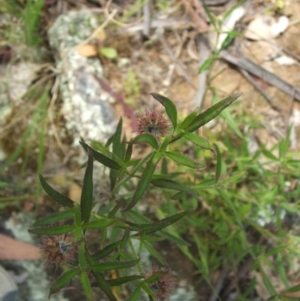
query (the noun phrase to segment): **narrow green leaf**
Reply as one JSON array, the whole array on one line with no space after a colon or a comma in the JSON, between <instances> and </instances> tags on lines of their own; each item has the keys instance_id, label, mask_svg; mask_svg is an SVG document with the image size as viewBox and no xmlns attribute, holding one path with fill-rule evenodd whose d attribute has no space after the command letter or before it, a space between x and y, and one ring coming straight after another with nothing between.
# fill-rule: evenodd
<instances>
[{"instance_id":1,"label":"narrow green leaf","mask_svg":"<svg viewBox=\"0 0 300 301\"><path fill-rule=\"evenodd\" d=\"M217 145L215 144L213 144L213 146L216 152L216 157L217 161L216 168L215 183L218 183L221 173L222 165L222 159L221 154Z\"/></svg>"},{"instance_id":2,"label":"narrow green leaf","mask_svg":"<svg viewBox=\"0 0 300 301\"><path fill-rule=\"evenodd\" d=\"M277 247L265 253L265 256L272 256L282 252L282 251L286 250L286 245L282 245L282 246Z\"/></svg>"},{"instance_id":3,"label":"narrow green leaf","mask_svg":"<svg viewBox=\"0 0 300 301\"><path fill-rule=\"evenodd\" d=\"M87 274L86 271L82 271L81 274L81 280L82 286L84 290L86 297L87 295L88 300L92 300L92 296L91 285Z\"/></svg>"},{"instance_id":4,"label":"narrow green leaf","mask_svg":"<svg viewBox=\"0 0 300 301\"><path fill-rule=\"evenodd\" d=\"M75 277L78 272L78 268L76 268L71 270L70 270L61 275L52 285L49 292L49 297L53 294L59 291L69 284L70 281Z\"/></svg>"},{"instance_id":5,"label":"narrow green leaf","mask_svg":"<svg viewBox=\"0 0 300 301\"><path fill-rule=\"evenodd\" d=\"M154 249L152 245L147 242L143 240L143 243L145 247L152 256L153 257L159 262L163 265L167 265L166 261L163 258L158 251Z\"/></svg>"},{"instance_id":6,"label":"narrow green leaf","mask_svg":"<svg viewBox=\"0 0 300 301\"><path fill-rule=\"evenodd\" d=\"M194 110L187 116L185 118L181 123L179 126L179 128L185 130L186 128L197 115L199 112L199 108L197 108Z\"/></svg>"},{"instance_id":7,"label":"narrow green leaf","mask_svg":"<svg viewBox=\"0 0 300 301\"><path fill-rule=\"evenodd\" d=\"M219 51L221 51L227 48L231 43L234 40L235 36L236 35L233 35L229 32L227 32L227 35L225 39L222 43L220 48Z\"/></svg>"},{"instance_id":8,"label":"narrow green leaf","mask_svg":"<svg viewBox=\"0 0 300 301\"><path fill-rule=\"evenodd\" d=\"M207 123L216 117L226 108L233 102L242 94L240 93L235 93L217 103L195 117L189 125L187 126L186 131L189 132L193 132Z\"/></svg>"},{"instance_id":9,"label":"narrow green leaf","mask_svg":"<svg viewBox=\"0 0 300 301\"><path fill-rule=\"evenodd\" d=\"M198 72L199 74L209 69L212 65L215 59L212 57L209 58L204 61L204 62L199 68Z\"/></svg>"},{"instance_id":10,"label":"narrow green leaf","mask_svg":"<svg viewBox=\"0 0 300 301\"><path fill-rule=\"evenodd\" d=\"M146 224L137 224L129 222L127 222L130 227L131 230L136 231L142 231L142 233L147 235L148 234L159 231L160 230L167 227L181 219L188 213L188 211L184 211L184 212L179 213L160 220L152 223Z\"/></svg>"},{"instance_id":11,"label":"narrow green leaf","mask_svg":"<svg viewBox=\"0 0 300 301\"><path fill-rule=\"evenodd\" d=\"M155 297L154 291L151 288L150 290L149 284L148 284L144 282L141 285L142 289L147 293L149 297L149 301L152 301L157 300Z\"/></svg>"},{"instance_id":12,"label":"narrow green leaf","mask_svg":"<svg viewBox=\"0 0 300 301\"><path fill-rule=\"evenodd\" d=\"M139 286L137 287L136 287L131 296L127 299L125 300L128 301L137 301L140 296L141 287Z\"/></svg>"},{"instance_id":13,"label":"narrow green leaf","mask_svg":"<svg viewBox=\"0 0 300 301\"><path fill-rule=\"evenodd\" d=\"M118 301L118 300L114 295L111 289L109 284L108 283L105 279L102 273L97 272L93 271L92 272L100 288L106 295L109 299L111 301Z\"/></svg>"},{"instance_id":14,"label":"narrow green leaf","mask_svg":"<svg viewBox=\"0 0 300 301\"><path fill-rule=\"evenodd\" d=\"M181 191L191 195L197 199L199 199L198 195L191 189L187 186L181 183L171 179L161 178L156 178L152 180L151 179L151 184L152 184L158 187L175 190Z\"/></svg>"},{"instance_id":15,"label":"narrow green leaf","mask_svg":"<svg viewBox=\"0 0 300 301\"><path fill-rule=\"evenodd\" d=\"M141 134L130 140L129 144L147 143L147 144L151 145L154 149L158 149L159 148L158 143L156 139L153 135L147 133L145 134Z\"/></svg>"},{"instance_id":16,"label":"narrow green leaf","mask_svg":"<svg viewBox=\"0 0 300 301\"><path fill-rule=\"evenodd\" d=\"M159 232L159 235L173 242L178 245L189 247L192 245L181 238L179 237L178 236L180 235L178 234L175 235L179 235L177 236L176 236L164 230L163 230Z\"/></svg>"},{"instance_id":17,"label":"narrow green leaf","mask_svg":"<svg viewBox=\"0 0 300 301\"><path fill-rule=\"evenodd\" d=\"M140 199L141 199L145 192L152 178L152 176L155 170L156 164L157 164L159 160L154 160L155 154L153 154L152 159L147 162L145 169L138 184L134 194L130 202L126 207L126 208L121 211L125 212L128 211L133 208Z\"/></svg>"},{"instance_id":18,"label":"narrow green leaf","mask_svg":"<svg viewBox=\"0 0 300 301\"><path fill-rule=\"evenodd\" d=\"M162 272L164 271L158 271L156 272L149 277L150 278L145 279L144 283L152 284L152 283L156 282L160 279L161 279L164 273Z\"/></svg>"},{"instance_id":19,"label":"narrow green leaf","mask_svg":"<svg viewBox=\"0 0 300 301\"><path fill-rule=\"evenodd\" d=\"M131 146L133 145L129 143L128 142L126 151L125 156L125 162L127 162L131 159L133 146Z\"/></svg>"},{"instance_id":20,"label":"narrow green leaf","mask_svg":"<svg viewBox=\"0 0 300 301\"><path fill-rule=\"evenodd\" d=\"M56 226L50 227L29 229L28 231L31 233L39 235L60 235L68 233L74 230L76 226L72 225L63 225L61 226Z\"/></svg>"},{"instance_id":21,"label":"narrow green leaf","mask_svg":"<svg viewBox=\"0 0 300 301\"><path fill-rule=\"evenodd\" d=\"M231 199L226 193L225 191L218 190L220 195L221 196L223 200L232 211L237 222L241 229L244 229L244 227L243 225L240 217Z\"/></svg>"},{"instance_id":22,"label":"narrow green leaf","mask_svg":"<svg viewBox=\"0 0 300 301\"><path fill-rule=\"evenodd\" d=\"M206 2L203 2L203 6L208 17L211 23L217 32L218 32L218 29L216 25L216 21L211 12L209 8L205 3Z\"/></svg>"},{"instance_id":23,"label":"narrow green leaf","mask_svg":"<svg viewBox=\"0 0 300 301\"><path fill-rule=\"evenodd\" d=\"M122 130L122 124L123 126L122 118L120 118L120 119L117 126L116 130L113 136L112 137L113 149L113 153L119 157L121 159L123 159L122 154L121 144L122 144L121 140Z\"/></svg>"},{"instance_id":24,"label":"narrow green leaf","mask_svg":"<svg viewBox=\"0 0 300 301\"><path fill-rule=\"evenodd\" d=\"M126 144L123 144L121 140L122 130L122 126L123 122L121 117L120 119L115 132L113 136L111 137L112 143L113 154L123 160L124 151L125 151ZM109 175L111 187L111 192L115 186L119 173L120 172L116 169L110 169Z\"/></svg>"},{"instance_id":25,"label":"narrow green leaf","mask_svg":"<svg viewBox=\"0 0 300 301\"><path fill-rule=\"evenodd\" d=\"M236 4L231 7L231 8L227 10L223 16L223 20L229 17L232 13L234 11L239 7L243 5L243 4L247 2L247 0L244 0L240 1Z\"/></svg>"},{"instance_id":26,"label":"narrow green leaf","mask_svg":"<svg viewBox=\"0 0 300 301\"><path fill-rule=\"evenodd\" d=\"M115 279L107 280L108 284L111 286L119 286L126 283L141 279L142 278L144 277L140 275L132 275L130 276L121 277L117 279Z\"/></svg>"},{"instance_id":27,"label":"narrow green leaf","mask_svg":"<svg viewBox=\"0 0 300 301\"><path fill-rule=\"evenodd\" d=\"M170 159L176 162L177 163L181 164L188 167L196 169L200 168L204 168L205 167L203 164L195 162L195 161L188 157L180 153L174 152L172 152L168 151L170 152L165 152L165 155Z\"/></svg>"},{"instance_id":28,"label":"narrow green leaf","mask_svg":"<svg viewBox=\"0 0 300 301\"><path fill-rule=\"evenodd\" d=\"M162 152L164 152L165 151L172 140L172 137L170 136L166 136L168 137L165 137L160 146L160 147L159 151ZM182 134L183 136L183 133Z\"/></svg>"},{"instance_id":29,"label":"narrow green leaf","mask_svg":"<svg viewBox=\"0 0 300 301\"><path fill-rule=\"evenodd\" d=\"M73 207L74 205L73 201L66 196L53 189L46 181L42 175L40 174L39 176L40 182L43 188L48 195L54 200L58 203L63 206L69 207Z\"/></svg>"},{"instance_id":30,"label":"narrow green leaf","mask_svg":"<svg viewBox=\"0 0 300 301\"><path fill-rule=\"evenodd\" d=\"M221 116L225 119L229 126L238 137L242 139L244 138L244 136L241 132L238 126L238 125L234 119L231 114L228 110L224 110L223 112L222 110Z\"/></svg>"},{"instance_id":31,"label":"narrow green leaf","mask_svg":"<svg viewBox=\"0 0 300 301\"><path fill-rule=\"evenodd\" d=\"M123 237L120 244L120 249L122 250L127 244L129 237L130 233L129 229L126 229L124 233Z\"/></svg>"},{"instance_id":32,"label":"narrow green leaf","mask_svg":"<svg viewBox=\"0 0 300 301\"><path fill-rule=\"evenodd\" d=\"M91 221L90 221L83 225L83 228L86 229L100 229L105 228L109 226L118 221L119 220L115 219L101 218L103 219L98 219Z\"/></svg>"},{"instance_id":33,"label":"narrow green leaf","mask_svg":"<svg viewBox=\"0 0 300 301\"><path fill-rule=\"evenodd\" d=\"M107 256L118 249L118 245L119 246L121 241L117 241L117 242L110 244L103 248L104 249L99 250L92 255L91 256L94 261L97 261Z\"/></svg>"},{"instance_id":34,"label":"narrow green leaf","mask_svg":"<svg viewBox=\"0 0 300 301\"><path fill-rule=\"evenodd\" d=\"M276 290L273 285L271 281L270 280L269 276L267 275L266 274L263 268L262 267L260 263L259 265L259 269L263 279L263 282L267 289L271 295L276 295Z\"/></svg>"},{"instance_id":35,"label":"narrow green leaf","mask_svg":"<svg viewBox=\"0 0 300 301\"><path fill-rule=\"evenodd\" d=\"M276 162L280 160L273 154L268 150L264 148L263 147L262 151L265 156L269 159L273 161L277 161Z\"/></svg>"},{"instance_id":36,"label":"narrow green leaf","mask_svg":"<svg viewBox=\"0 0 300 301\"><path fill-rule=\"evenodd\" d=\"M230 177L230 178L219 181L219 183L218 183L220 186L227 185L231 183L236 182L240 179L244 177L246 173L246 170L245 170L241 172Z\"/></svg>"},{"instance_id":37,"label":"narrow green leaf","mask_svg":"<svg viewBox=\"0 0 300 301\"><path fill-rule=\"evenodd\" d=\"M107 217L110 218L112 218L120 208L124 206L125 202L125 199L123 198L119 200L118 199L117 203L109 213Z\"/></svg>"},{"instance_id":38,"label":"narrow green leaf","mask_svg":"<svg viewBox=\"0 0 300 301\"><path fill-rule=\"evenodd\" d=\"M174 129L176 128L177 124L177 110L173 102L169 99L159 94L155 93L150 93L152 97L153 97L162 104L165 108L167 114L172 124Z\"/></svg>"},{"instance_id":39,"label":"narrow green leaf","mask_svg":"<svg viewBox=\"0 0 300 301\"><path fill-rule=\"evenodd\" d=\"M295 285L297 286L294 286L286 290L284 293L292 293L299 292L300 290L300 285Z\"/></svg>"},{"instance_id":40,"label":"narrow green leaf","mask_svg":"<svg viewBox=\"0 0 300 301\"><path fill-rule=\"evenodd\" d=\"M119 164L115 161L97 151L93 149L82 140L81 139L80 143L86 151L91 150L93 154L93 158L97 161L106 166L113 169L121 169L121 165Z\"/></svg>"},{"instance_id":41,"label":"narrow green leaf","mask_svg":"<svg viewBox=\"0 0 300 301\"><path fill-rule=\"evenodd\" d=\"M111 301L118 301L116 297L114 295L109 285L105 279L102 273L98 272L91 270L93 271L91 271L96 280L98 285L100 288L106 295L109 299ZM86 259L89 265L95 264L95 261L91 255L87 252L86 253Z\"/></svg>"},{"instance_id":42,"label":"narrow green leaf","mask_svg":"<svg viewBox=\"0 0 300 301\"><path fill-rule=\"evenodd\" d=\"M211 147L208 141L204 138L199 136L195 133L185 133L184 136L184 138L190 141L196 145L204 149L210 150L211 148Z\"/></svg>"},{"instance_id":43,"label":"narrow green leaf","mask_svg":"<svg viewBox=\"0 0 300 301\"><path fill-rule=\"evenodd\" d=\"M97 272L101 272L119 269L128 268L132 267L137 265L140 260L140 258L137 259L128 261L122 261L108 262L104 262L97 264L93 264L89 266L90 269Z\"/></svg>"},{"instance_id":44,"label":"narrow green leaf","mask_svg":"<svg viewBox=\"0 0 300 301\"><path fill-rule=\"evenodd\" d=\"M91 151L89 151L88 154L88 160L86 169L83 182L83 186L81 196L81 204L80 202L81 215L82 221L86 223L89 221L92 208L93 196L93 155Z\"/></svg>"},{"instance_id":45,"label":"narrow green leaf","mask_svg":"<svg viewBox=\"0 0 300 301\"><path fill-rule=\"evenodd\" d=\"M168 160L164 157L163 156L161 167L161 174L167 175L168 173Z\"/></svg>"},{"instance_id":46,"label":"narrow green leaf","mask_svg":"<svg viewBox=\"0 0 300 301\"><path fill-rule=\"evenodd\" d=\"M78 227L82 226L81 225L81 213L80 206L77 204L75 204L74 209L75 225Z\"/></svg>"},{"instance_id":47,"label":"narrow green leaf","mask_svg":"<svg viewBox=\"0 0 300 301\"><path fill-rule=\"evenodd\" d=\"M59 212L52 214L40 219L33 224L32 227L37 227L46 225L50 224L55 223L62 220L67 220L73 218L74 218L74 211L73 209L69 209L61 212Z\"/></svg>"}]
</instances>

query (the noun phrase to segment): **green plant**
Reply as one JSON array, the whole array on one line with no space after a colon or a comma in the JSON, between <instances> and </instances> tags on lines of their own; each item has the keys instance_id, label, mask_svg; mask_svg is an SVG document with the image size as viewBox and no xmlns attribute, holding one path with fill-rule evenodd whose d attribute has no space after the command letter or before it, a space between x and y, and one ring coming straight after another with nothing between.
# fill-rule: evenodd
<instances>
[{"instance_id":1,"label":"green plant","mask_svg":"<svg viewBox=\"0 0 300 301\"><path fill-rule=\"evenodd\" d=\"M38 34L37 30L41 14L42 9L44 4L44 0L28 0L23 14L24 22L25 41L28 46L36 46L41 42L41 38Z\"/></svg>"},{"instance_id":2,"label":"green plant","mask_svg":"<svg viewBox=\"0 0 300 301\"><path fill-rule=\"evenodd\" d=\"M93 142L93 148L82 139L80 143L88 155L81 197L80 206L51 187L41 174L40 181L43 188L50 197L66 209L43 218L35 222L29 232L43 236L41 251L47 262L57 265L65 264L68 268L54 283L50 289L50 295L62 289L75 277L79 277L88 299L92 299L92 275L96 284L107 295L110 300L117 300L110 286L120 285L135 281L135 287L127 300L138 300L141 289L149 296L150 300L168 297L174 285L174 280L168 269L162 268L154 268L144 274L140 261L140 254L143 247L162 264L165 264L164 258L153 248L152 243L166 237L181 245L189 245L176 232L171 226L196 209L199 202L199 195L192 183L185 183L173 173L167 173L166 162L174 162L180 166L184 166L189 170L203 168L202 164L195 161L178 150L173 152L171 148L175 142L183 139L194 143L197 148L215 151L217 155L217 164L216 175L213 180L217 185L220 177L221 158L216 144L213 149L206 139L199 136L194 132L211 120L218 116L221 112L239 97L240 93L233 94L200 114L193 112L182 121L178 122L176 106L169 99L156 93L151 93L153 97L163 105L168 119L159 112L147 110L138 117L139 127L139 135L127 142L125 137L122 137L122 119L118 125L115 133L105 145ZM139 212L137 204L143 201L145 194L149 187L155 187L178 194L182 197L187 196L194 201L184 210L175 207L174 214L166 216L155 222ZM95 205L93 198L93 166L95 160L109 169L110 191L106 200L101 200L101 206ZM132 159L133 145L146 142L152 150L141 159ZM100 242L97 250L92 252L89 238L92 231L100 233ZM120 278L108 281L104 273L111 270L120 270ZM138 274L129 275L129 268L137 266ZM133 244L134 239L140 243L137 251ZM172 230L167 231L167 227Z\"/></svg>"},{"instance_id":3,"label":"green plant","mask_svg":"<svg viewBox=\"0 0 300 301\"><path fill-rule=\"evenodd\" d=\"M140 83L136 75L133 71L129 69L126 74L126 75L124 79L124 91L126 96L126 100L125 100L127 104L134 104L139 97L140 93Z\"/></svg>"},{"instance_id":4,"label":"green plant","mask_svg":"<svg viewBox=\"0 0 300 301\"><path fill-rule=\"evenodd\" d=\"M203 149L213 149L208 146L200 148L188 147L186 143L178 144L176 151L187 149L187 153L192 153L196 161L200 159L208 167L204 170L190 169L180 165L164 172L174 179L181 175L190 175L182 177L180 182L186 185L199 195L199 202L181 192L175 194L168 190L156 191L163 199L163 205L157 209L157 217L162 218L169 214L173 214L179 210L189 210L198 206L188 218L180 222L180 227L169 226L169 233L180 239L184 234L195 246L197 251L192 250L182 243L177 244L187 258L194 263L200 282L204 279L213 291L215 286L211 279L219 270L229 266L234 275L232 280L239 294L239 300L254 300L251 296L255 290L256 279L250 276L250 270L258 270L262 277L262 281L270 296L269 300L295 300L288 297L288 293L299 291L299 286L290 288L287 274L293 267L293 261L298 260L300 253L298 252L299 236L293 229L293 225L288 225L287 220L297 218L300 214L299 201L295 200L295 195L299 195L300 188L298 184L293 191L289 191L287 184L298 182L300 162L298 153L288 153L290 133L269 150L262 144L254 153L250 153L250 131L262 127L253 117L244 115L234 118L230 110L224 110L220 115L221 119L225 120L228 129L209 140L218 140L218 147L214 147L216 159L212 159ZM217 76L213 74L213 65L219 58L219 52L226 48L234 37L242 34L231 30L219 49L214 49L211 56L199 69L199 73L208 70L208 82L206 90L211 90L214 103L219 100L216 93L216 88L211 86L212 80ZM222 32L222 20L229 16L244 0L226 12L223 18L216 19L205 5L205 9L216 33L216 45ZM284 284L285 290L277 291L269 276L266 272L267 267ZM239 269L248 265L247 275L249 281L246 286L239 288ZM213 171L216 175L215 179L211 178ZM192 114L198 114L196 109Z\"/></svg>"},{"instance_id":5,"label":"green plant","mask_svg":"<svg viewBox=\"0 0 300 301\"><path fill-rule=\"evenodd\" d=\"M44 0L28 0L24 7L19 1L15 0L3 0L3 3L1 5L0 12L7 14L8 19L4 23L4 31L0 33L4 37L2 38L4 44L16 43L20 44L20 41L25 42L27 46L31 47L35 47L39 45L41 41L38 31L38 27L44 3Z\"/></svg>"}]
</instances>

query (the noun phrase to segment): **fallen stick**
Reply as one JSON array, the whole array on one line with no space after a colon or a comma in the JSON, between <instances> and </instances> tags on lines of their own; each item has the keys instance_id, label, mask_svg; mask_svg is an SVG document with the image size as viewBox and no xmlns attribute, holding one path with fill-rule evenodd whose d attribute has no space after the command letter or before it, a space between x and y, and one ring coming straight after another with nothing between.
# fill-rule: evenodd
<instances>
[{"instance_id":1,"label":"fallen stick","mask_svg":"<svg viewBox=\"0 0 300 301\"><path fill-rule=\"evenodd\" d=\"M227 62L235 66L239 69L243 69L255 76L258 77L267 83L275 87L291 96L300 103L300 91L279 77L256 64L242 55L241 53L239 57L234 56L227 51L224 50L220 52L220 57Z\"/></svg>"}]
</instances>

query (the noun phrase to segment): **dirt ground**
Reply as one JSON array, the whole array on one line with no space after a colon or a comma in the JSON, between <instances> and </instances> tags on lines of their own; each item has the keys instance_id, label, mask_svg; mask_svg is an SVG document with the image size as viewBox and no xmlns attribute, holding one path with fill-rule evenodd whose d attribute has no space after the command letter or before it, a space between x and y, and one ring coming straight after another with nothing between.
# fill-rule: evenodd
<instances>
[{"instance_id":1,"label":"dirt ground","mask_svg":"<svg viewBox=\"0 0 300 301\"><path fill-rule=\"evenodd\" d=\"M161 11L153 4L153 19L171 21L162 29L154 24L148 35L142 33L144 26L141 18L130 18L126 26L107 26L104 30L106 37L102 45L116 50L119 58L109 59L102 55L98 56L104 70L105 79L109 86L109 92L114 91L113 108L117 118L122 116L124 119L126 135L129 139L135 135L136 126L134 120L136 111L145 106L157 106L156 101L148 94L155 92L165 95L175 102L182 119L197 106L197 96L205 91L205 86L199 86L199 69L201 59L205 51L199 47L199 35L210 36L213 29L201 5L196 0L192 0L172 1L165 11ZM263 141L271 148L280 138L285 136L289 125L294 121L295 131L294 151L300 148L300 99L294 99L292 89L291 96L266 83L263 77L249 75L251 80L258 85L260 92L244 76L238 68L223 59L218 59L207 75L215 78L209 82L209 86L221 99L237 91L244 93L239 102L232 110L234 117L245 113L262 122L265 126L254 133L257 141ZM281 16L288 16L290 26L278 37L268 40L249 40L242 36L236 37L227 50L234 54L241 53L257 65L266 69L296 89L300 89L300 21L299 17L300 1L292 0L285 0L283 7L279 7L279 1L266 1L254 0L249 2L246 14L235 26L241 32L245 31L250 21L262 14L272 15L276 20ZM98 15L100 20L107 20L112 11L117 10L116 20L121 20L122 12L130 7L134 1L96 1L80 0L76 1L46 0L40 32L43 37L43 46L46 50L48 61L44 63L54 65L53 54L47 43L46 33L59 14L73 9L77 10L82 8L93 11ZM59 151L53 156L46 157L45 173L53 174L62 185L75 199L80 189L76 181L71 183L67 180L76 174L71 158L74 154L67 138L63 136L59 138L68 152ZM188 283L194 283L200 300L208 300L208 288L198 282L198 277L194 275L194 267L173 244L164 242L158 246L168 258L168 263L176 271L179 281L184 286ZM5 45L10 47L0 50L1 61L4 65L10 63L9 56L13 59L18 50L12 49L13 45ZM295 60L291 65L281 65L269 56L274 56L274 52L280 54L285 53ZM216 16L223 13L236 2L229 1L224 5L210 7ZM205 109L212 104L212 93L208 90L201 109ZM34 201L29 198L20 206L31 212ZM11 127L12 131L3 131L2 142L8 141L15 128ZM54 119L58 128L63 127L63 118L56 116ZM70 293L72 301L84 300L82 296ZM217 123L210 129L216 132L221 130L222 126ZM57 100L54 112L59 113L61 100ZM59 143L52 137L53 144L48 147L60 148ZM20 125L12 116L6 125L10 123ZM273 103L267 102L261 91L269 96ZM120 64L120 58L126 59L125 67ZM8 153L15 145L10 146L4 148ZM16 173L11 169L12 178L17 179ZM46 204L50 207L46 200L40 199L40 204ZM68 176L61 176L65 171ZM13 143L18 143L16 138Z\"/></svg>"}]
</instances>

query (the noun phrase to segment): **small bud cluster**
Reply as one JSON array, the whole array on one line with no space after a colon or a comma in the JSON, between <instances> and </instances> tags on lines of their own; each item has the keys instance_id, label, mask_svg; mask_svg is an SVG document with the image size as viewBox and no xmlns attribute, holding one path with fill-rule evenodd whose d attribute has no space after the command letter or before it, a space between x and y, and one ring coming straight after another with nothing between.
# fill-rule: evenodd
<instances>
[{"instance_id":1,"label":"small bud cluster","mask_svg":"<svg viewBox=\"0 0 300 301\"><path fill-rule=\"evenodd\" d=\"M150 288L154 293L157 299L160 300L168 299L170 296L174 291L175 287L176 279L172 274L170 268L163 267L163 268L158 267L154 267L144 275L145 279L150 277L154 274L158 272L162 272L162 277L157 281L151 284Z\"/></svg>"},{"instance_id":2,"label":"small bud cluster","mask_svg":"<svg viewBox=\"0 0 300 301\"><path fill-rule=\"evenodd\" d=\"M64 263L67 263L73 260L76 251L74 247L73 240L73 235L59 235L57 236L51 236L43 237L41 241L42 243L40 247L41 254L43 259L45 260L46 264L54 264L56 267Z\"/></svg>"},{"instance_id":3,"label":"small bud cluster","mask_svg":"<svg viewBox=\"0 0 300 301\"><path fill-rule=\"evenodd\" d=\"M152 135L156 137L157 138L164 137L166 134L169 127L169 122L164 115L164 114L154 109L144 109L143 111L137 114L138 122L137 121L138 129L138 133L141 134L145 134L147 133Z\"/></svg>"}]
</instances>

